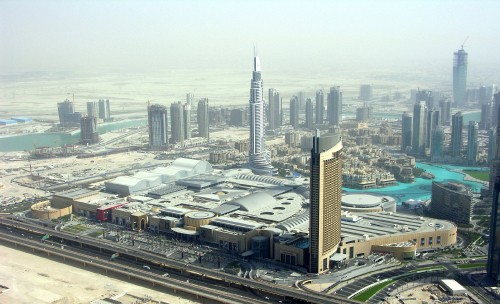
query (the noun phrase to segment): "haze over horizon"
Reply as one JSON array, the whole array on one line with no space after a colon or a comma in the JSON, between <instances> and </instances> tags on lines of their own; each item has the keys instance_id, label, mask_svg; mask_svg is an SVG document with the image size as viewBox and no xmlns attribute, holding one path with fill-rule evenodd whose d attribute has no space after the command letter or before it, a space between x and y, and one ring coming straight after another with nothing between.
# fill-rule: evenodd
<instances>
[{"instance_id":1,"label":"haze over horizon","mask_svg":"<svg viewBox=\"0 0 500 304\"><path fill-rule=\"evenodd\" d=\"M376 1L335 2L331 1L247 1L243 2L221 1L114 1L0 1L0 68L3 74L30 71L158 72L170 69L241 69L250 72L253 53L253 43L257 44L263 70L302 70L306 73L328 70L356 71L362 69L451 69L453 54L469 36L464 48L469 54L469 69L489 71L500 67L500 39L495 39L500 23L497 17L500 1Z\"/></svg>"}]
</instances>

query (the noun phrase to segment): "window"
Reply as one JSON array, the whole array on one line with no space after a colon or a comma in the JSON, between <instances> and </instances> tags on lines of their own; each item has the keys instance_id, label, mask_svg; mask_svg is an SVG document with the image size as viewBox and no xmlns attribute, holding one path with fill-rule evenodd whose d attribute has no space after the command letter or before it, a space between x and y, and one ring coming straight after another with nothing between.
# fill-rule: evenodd
<instances>
[{"instance_id":1,"label":"window","mask_svg":"<svg viewBox=\"0 0 500 304\"><path fill-rule=\"evenodd\" d=\"M436 243L439 244L441 243L441 236L437 236Z\"/></svg>"},{"instance_id":2,"label":"window","mask_svg":"<svg viewBox=\"0 0 500 304\"><path fill-rule=\"evenodd\" d=\"M429 237L429 245L432 245L433 243L433 237Z\"/></svg>"},{"instance_id":3,"label":"window","mask_svg":"<svg viewBox=\"0 0 500 304\"><path fill-rule=\"evenodd\" d=\"M421 238L421 240L420 245L423 246L425 245L425 238Z\"/></svg>"}]
</instances>

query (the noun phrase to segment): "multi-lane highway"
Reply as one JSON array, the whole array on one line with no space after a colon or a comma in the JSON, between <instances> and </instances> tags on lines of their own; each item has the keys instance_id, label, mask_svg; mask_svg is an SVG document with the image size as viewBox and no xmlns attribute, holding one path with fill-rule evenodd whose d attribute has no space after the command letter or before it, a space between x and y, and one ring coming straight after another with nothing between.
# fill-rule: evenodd
<instances>
[{"instance_id":1,"label":"multi-lane highway","mask_svg":"<svg viewBox=\"0 0 500 304\"><path fill-rule=\"evenodd\" d=\"M18 234L2 232L2 236L9 235L5 240L18 245L43 251L47 253L74 260L86 264L95 257L97 253L108 257L117 252L121 258L111 261L100 258L98 264L93 265L109 271L126 275L161 286L190 293L200 297L208 298L208 295L219 295L209 299L225 303L235 302L240 303L259 303L267 298L258 298L252 293L236 292L242 289L252 289L270 295L268 299L280 299L280 301L287 301L311 303L358 303L357 301L351 300L334 295L325 295L313 293L309 293L296 289L243 278L216 270L209 269L196 265L165 258L133 248L129 248L88 237L81 237L77 238L73 235L31 223L18 221L14 219L1 218L0 225L19 231ZM59 244L61 240L66 248L47 244L42 245L39 236L48 234ZM21 230L24 234L32 234L34 239L20 237ZM240 288L225 290L224 285L232 285ZM170 277L161 277L163 271L174 274ZM149 265L150 270L140 269L140 264ZM191 282L184 281L191 278L199 279ZM123 263L134 263L124 268ZM182 280L178 279L176 273L182 276ZM170 280L177 280L173 284ZM159 273L154 272L157 268Z\"/></svg>"}]
</instances>

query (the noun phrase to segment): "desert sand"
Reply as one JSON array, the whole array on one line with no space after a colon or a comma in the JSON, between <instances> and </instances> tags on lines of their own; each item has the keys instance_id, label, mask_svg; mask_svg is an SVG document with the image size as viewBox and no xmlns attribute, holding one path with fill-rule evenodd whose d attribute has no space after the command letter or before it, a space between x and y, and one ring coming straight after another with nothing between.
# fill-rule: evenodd
<instances>
[{"instance_id":1,"label":"desert sand","mask_svg":"<svg viewBox=\"0 0 500 304\"><path fill-rule=\"evenodd\" d=\"M118 279L112 278L76 267L22 251L0 245L0 285L7 286L9 290L0 295L0 303L4 304L41 303L55 303L59 304L82 303L90 303L91 301L125 293L140 297L147 295L156 303L160 301L168 303L199 303L183 298L178 294L170 294L132 284Z\"/></svg>"}]
</instances>

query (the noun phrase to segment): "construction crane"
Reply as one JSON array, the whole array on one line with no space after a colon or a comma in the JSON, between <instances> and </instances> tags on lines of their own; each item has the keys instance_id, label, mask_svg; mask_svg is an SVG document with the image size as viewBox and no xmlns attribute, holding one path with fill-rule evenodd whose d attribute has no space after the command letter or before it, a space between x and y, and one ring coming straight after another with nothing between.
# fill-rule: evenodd
<instances>
[{"instance_id":1,"label":"construction crane","mask_svg":"<svg viewBox=\"0 0 500 304\"><path fill-rule=\"evenodd\" d=\"M463 51L464 47L464 46L467 41L469 37L468 35L461 45L461 48Z\"/></svg>"}]
</instances>

